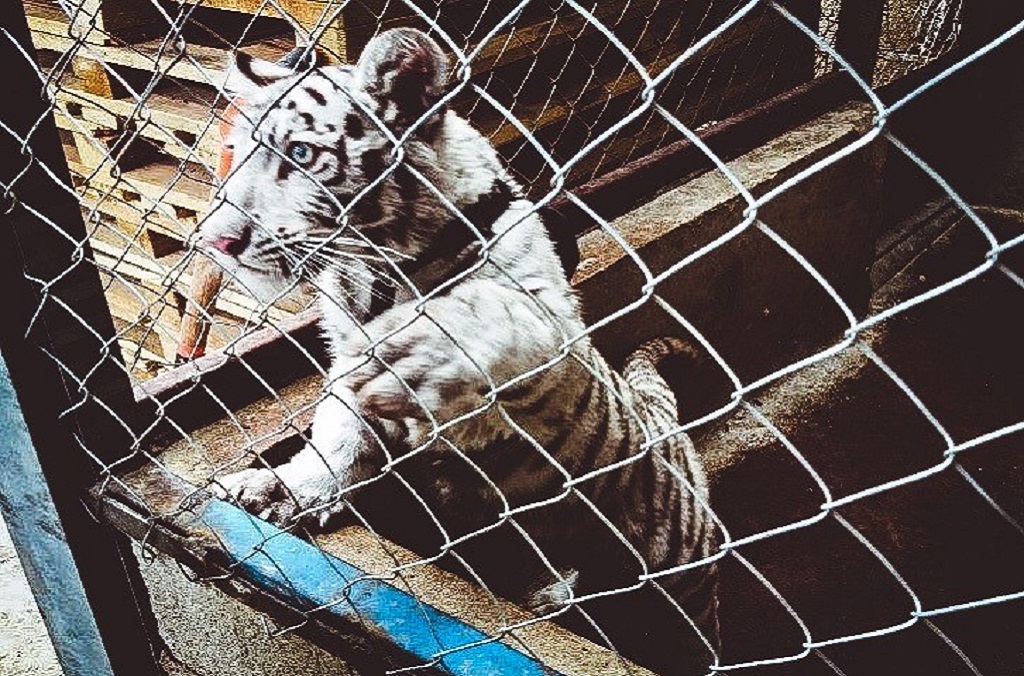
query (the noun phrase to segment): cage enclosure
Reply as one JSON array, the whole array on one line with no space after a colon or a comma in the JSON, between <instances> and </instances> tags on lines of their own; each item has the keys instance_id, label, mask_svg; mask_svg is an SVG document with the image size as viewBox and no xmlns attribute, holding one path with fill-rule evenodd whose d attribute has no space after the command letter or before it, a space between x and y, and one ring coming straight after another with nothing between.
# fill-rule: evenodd
<instances>
[{"instance_id":1,"label":"cage enclosure","mask_svg":"<svg viewBox=\"0 0 1024 676\"><path fill-rule=\"evenodd\" d=\"M337 0L22 0L2 38L13 82L2 125L6 274L12 310L2 349L114 673L251 673L644 674L1017 673L1023 566L1020 353L1013 314L1022 297L1021 87L1024 9L966 0L619 1ZM205 588L214 587L270 618L271 635L299 634L342 661L239 633ZM114 638L123 611L140 627L130 648ZM110 527L90 552L89 518ZM260 294L253 270L284 284Z\"/></svg>"}]
</instances>

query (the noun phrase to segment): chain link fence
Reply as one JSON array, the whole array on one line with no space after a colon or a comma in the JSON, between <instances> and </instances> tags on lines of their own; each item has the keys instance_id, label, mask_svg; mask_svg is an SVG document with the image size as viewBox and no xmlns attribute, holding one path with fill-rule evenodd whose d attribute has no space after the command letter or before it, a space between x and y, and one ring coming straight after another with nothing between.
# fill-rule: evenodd
<instances>
[{"instance_id":1,"label":"chain link fence","mask_svg":"<svg viewBox=\"0 0 1024 676\"><path fill-rule=\"evenodd\" d=\"M1019 343L1007 321L1021 301L1024 214L1012 191L960 190L978 166L949 168L949 146L900 126L1009 49L1018 50L1024 23L1006 23L965 45L972 3L953 0L687 2L220 0L149 3L24 0L33 45L14 42L45 98L46 112L26 133L3 123L27 167L42 169L85 226L80 236L47 213L48 196L19 190L20 172L3 185L4 201L34 222L17 235L39 303L30 326L63 376L73 404L63 414L99 479L92 495L105 519L183 562L198 579L262 601L283 633L343 619L342 634L367 634L366 673L808 673L1017 673L1024 584ZM254 293L238 257L274 224L230 186L297 174L327 196L333 235L283 262L301 279L268 298ZM350 93L372 76L331 65L303 66L316 46L331 64L354 64L395 27L419 28L447 53L447 86L406 123ZM421 137L449 109L480 131L510 172L466 199L486 163L475 146L460 177L420 172ZM375 210L395 210L390 184L405 202L430 199L445 242L406 249L358 230ZM504 267L503 247L539 213L560 256L540 257L573 283L583 316L565 293L553 301L529 284L552 271ZM255 173L260 154L274 148L275 116L305 87L306 107L332 95L308 127L343 128L349 154L293 141ZM330 155L355 172L358 139L380 133L374 173L354 192L317 176ZM688 358L667 357L662 371L674 394L660 392L630 353L662 335L686 339ZM356 436L381 444L376 460L339 466L327 427L358 417ZM528 310L493 295L441 312L484 269L505 276ZM73 274L98 276L111 324L98 323L66 281ZM289 493L317 457L331 486L314 503ZM70 360L55 347L54 312L90 345ZM877 37L867 64L845 52L843 31ZM333 265L329 256L353 261L344 285L305 273ZM470 361L477 369L465 378L428 390L450 363ZM377 377L390 384L371 405L344 398ZM435 348L410 372L410 354L425 323ZM37 147L54 122L67 169ZM999 117L1011 146L1024 131L1020 107ZM581 378L609 398L599 406L563 384ZM327 349L315 326L325 312L330 332L353 331ZM650 518L680 522L656 548ZM212 225L230 207L248 224L223 231ZM576 447L618 437L626 438L616 453ZM32 232L54 244L35 268ZM877 8L877 26L850 29L868 6ZM544 334L531 323L560 329L556 341L534 347ZM374 67L404 75L401 55ZM678 420L653 422L654 410L677 409ZM273 98L246 109L259 84ZM251 84L248 94L231 83L241 70ZM265 246L284 249L283 227ZM604 364L626 369L627 388ZM355 319L330 319L331 306Z\"/></svg>"}]
</instances>

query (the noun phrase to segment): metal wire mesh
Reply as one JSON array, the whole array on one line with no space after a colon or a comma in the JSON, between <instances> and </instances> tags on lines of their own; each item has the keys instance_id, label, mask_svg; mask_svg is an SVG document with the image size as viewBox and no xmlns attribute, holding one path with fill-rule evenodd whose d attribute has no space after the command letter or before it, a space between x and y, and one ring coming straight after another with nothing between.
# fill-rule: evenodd
<instances>
[{"instance_id":1,"label":"metal wire mesh","mask_svg":"<svg viewBox=\"0 0 1024 676\"><path fill-rule=\"evenodd\" d=\"M1011 41L1019 41L1022 22L888 103L875 91L950 51L959 36L962 2L888 2L877 70L861 75L834 48L840 3L708 2L423 2L188 2L147 5L135 15L120 14L113 2L25 2L36 45L23 56L36 69L64 145L74 192L89 233L70 264L96 267L115 323L117 342L96 360L116 362L158 411L122 464L111 466L84 443L103 471L105 487L129 493L147 509L151 527L189 512L188 503L159 504L122 474L142 462L199 490L215 489L229 473L260 464L262 452L290 454L281 440L305 434L316 409L338 407L337 376L317 349L291 331L315 312L314 298L337 290L298 284L269 304L255 299L188 247L217 192L228 57L236 50L274 61L298 44L315 43L341 62L353 62L375 34L404 24L428 31L450 54L452 84L445 101L486 135L538 209L558 199L590 217L589 238L610 253L634 283L606 306L588 306L585 330L562 338L538 363L496 381L485 370L485 392L456 419L439 420L411 383L407 391L424 413L429 442L387 457L382 467L346 488L342 498L385 477L435 533L370 578L400 581L431 563L450 567L487 589L495 584L462 550L499 530L516 538L548 580L570 578L520 523L522 516L561 500L578 500L615 547L634 547L613 516L594 506L588 486L617 479L642 458L655 458L698 503L719 541L713 552L682 565L657 568L633 549L631 579L576 592L537 615L505 616L476 641L439 645L429 658L394 671L441 665L479 644L505 641L531 652L523 633L545 620L562 621L621 658L606 673L629 673L633 662L667 673L684 663L674 639L697 645L688 657L709 672L800 668L800 673L866 673L862 665L923 664L954 673L1013 673L1016 656L999 626L1020 620L1022 539L1019 453L1008 461L1024 424L1011 399L1013 373L997 374L988 394L963 392L965 414L951 405L897 335L919 322L931 326L935 307L963 304L994 287L1012 304L1024 286L1015 256L1024 238L1008 211L974 206L890 129L904 108ZM723 395L688 412L684 391L681 423L655 434L620 463L569 469L502 407L500 397L564 362L577 346L593 340L617 361L641 342L621 343L644 312L653 312L698 346ZM855 300L840 271L789 222L798 212L772 209L810 193L809 184L879 146L928 177L941 198L933 202L970 253L953 275L939 269ZM624 220L602 217L576 189L681 141L697 148L733 211L729 224L685 249L652 255ZM683 275L753 241L786 263L820 298L806 312L812 338L777 333L795 345L755 361L718 341L732 308L720 302L718 323L691 318L678 301ZM828 71L853 82L871 108L869 120L769 184L758 184L715 150L702 131ZM518 503L503 495L486 467L450 436L460 423L495 415L535 450L525 469L544 464L560 472L559 490ZM452 498L482 482L502 497L497 518L457 531L434 515L435 495L403 474L403 468L438 445L466 470L450 488ZM675 574L719 568L721 645L665 590ZM735 447L727 469L712 472L710 505L658 448L689 433L710 466L709 448ZM636 641L604 622L606 605L654 593L661 611L678 619L661 634ZM187 363L206 352L231 355L260 400L239 408ZM253 339L289 344L295 379L287 385L247 358ZM888 450L887 433L908 443L883 460L868 451L840 460L819 451L831 435ZM173 405L200 392L220 422L198 430L175 419ZM382 538L400 530L374 505L349 508L348 517ZM358 579L301 613L306 622L349 602ZM473 273L473 266L407 302L419 310ZM142 381L171 375L180 387L170 398L155 397ZM432 180L420 177L458 220L477 227ZM28 210L45 196L19 194L17 180L3 194ZM437 325L461 360L480 353ZM54 280L36 278L43 304L74 305L49 293ZM481 261L495 245L484 230L474 229ZM828 417L858 426L851 432L821 422ZM968 562L955 566L946 558L963 547ZM586 244L577 282L590 275ZM621 197L633 205L657 198L646 194ZM793 7L813 7L811 26ZM413 518L388 502L392 519ZM88 378L72 383L87 400ZM377 337L366 349L382 346L394 333ZM773 452L742 455L759 444ZM985 634L1000 644L987 654ZM16 139L30 152L33 137Z\"/></svg>"}]
</instances>

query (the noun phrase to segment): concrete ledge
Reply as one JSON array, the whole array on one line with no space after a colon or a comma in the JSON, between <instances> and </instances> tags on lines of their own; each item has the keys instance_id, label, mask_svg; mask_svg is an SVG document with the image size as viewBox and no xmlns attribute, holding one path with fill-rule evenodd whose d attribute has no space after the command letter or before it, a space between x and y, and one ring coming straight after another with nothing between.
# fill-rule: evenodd
<instances>
[{"instance_id":1,"label":"concrete ledge","mask_svg":"<svg viewBox=\"0 0 1024 676\"><path fill-rule=\"evenodd\" d=\"M814 279L754 225L688 265L657 286L656 293L698 328L745 380L751 380L799 357L843 328L844 319ZM757 216L809 260L853 308L864 308L870 292L867 270L872 262L880 220L881 170L885 155L885 145L877 140L836 163L828 166L763 206ZM655 276L742 223L745 203L732 183L720 172L712 170L613 222L613 226ZM851 104L780 136L728 165L754 197L762 195L817 161L843 149L869 132L874 113L867 105ZM642 299L645 280L634 260L605 232L596 229L580 238L581 264L573 281L583 300L588 324L593 324ZM600 349L612 359L620 359L644 340L661 335L686 335L681 325L650 301L599 330L595 338Z\"/></svg>"},{"instance_id":2,"label":"concrete ledge","mask_svg":"<svg viewBox=\"0 0 1024 676\"><path fill-rule=\"evenodd\" d=\"M1024 550L1019 528L1024 519L1024 474L1019 431L959 452L951 463L947 458L948 444L900 386L869 355L877 355L925 405L957 445L1021 422L1019 387L1024 370L1021 330L1005 322L1006 314L1024 303L1024 290L996 268L861 334L859 344L783 379L748 398L755 410L740 410L694 431L711 476L713 506L735 540L774 530L773 536L737 547L800 617L815 642L911 624L886 639L854 641L825 649L830 660L848 673L949 673L962 659L914 610L915 598L927 612L1021 591ZM798 654L807 638L788 613L743 566L726 563L721 584L722 622L727 664L760 657ZM972 223L962 217L909 265L873 294L866 313L879 313L984 266L987 244ZM936 615L930 620L970 658L979 673L1012 674L1024 657L1018 634L1022 609L1019 601ZM1021 220L986 213L985 220L1002 242L1024 231ZM1008 265L1024 270L1019 248L1003 257ZM804 662L790 664L786 674L816 673ZM822 512L823 503L856 497L846 505ZM912 596L882 562L883 557L913 592ZM844 521L875 549L874 553L844 525ZM948 224L948 214L933 215Z\"/></svg>"}]
</instances>

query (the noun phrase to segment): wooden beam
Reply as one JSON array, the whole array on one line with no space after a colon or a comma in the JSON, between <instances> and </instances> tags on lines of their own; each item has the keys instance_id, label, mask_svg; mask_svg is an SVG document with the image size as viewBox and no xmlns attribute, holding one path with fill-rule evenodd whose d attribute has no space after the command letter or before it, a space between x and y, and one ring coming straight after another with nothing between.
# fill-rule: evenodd
<instances>
[{"instance_id":1,"label":"wooden beam","mask_svg":"<svg viewBox=\"0 0 1024 676\"><path fill-rule=\"evenodd\" d=\"M100 635L91 619L91 609L63 528L40 465L5 362L0 356L0 428L4 441L0 446L0 463L5 468L0 474L0 513L8 528L35 602L50 635L63 673L67 676L114 676Z\"/></svg>"},{"instance_id":2,"label":"wooden beam","mask_svg":"<svg viewBox=\"0 0 1024 676\"><path fill-rule=\"evenodd\" d=\"M836 50L868 84L872 83L877 63L883 17L888 0L843 0L839 14L839 25L836 41Z\"/></svg>"},{"instance_id":3,"label":"wooden beam","mask_svg":"<svg viewBox=\"0 0 1024 676\"><path fill-rule=\"evenodd\" d=\"M476 676L481 673L505 673L526 676L612 676L616 674L654 675L650 671L624 661L617 655L547 621L501 637L501 625L528 621L533 617L512 604L494 599L483 589L437 567L419 565L388 582L396 566L422 561L416 554L382 541L361 527L353 527L319 538L315 544L307 543L264 522L259 521L228 503L212 500L199 519L214 532L233 560L241 562L243 574L267 586L287 589L300 605L319 606L347 599L328 608L328 613L357 615L367 631L380 633L409 655L413 664L429 664L437 653L462 646L471 646L448 654L437 666L444 673L462 676ZM344 560L354 554L362 560L364 569Z\"/></svg>"},{"instance_id":4,"label":"wooden beam","mask_svg":"<svg viewBox=\"0 0 1024 676\"><path fill-rule=\"evenodd\" d=\"M208 257L199 255L195 257L192 267L192 279L186 299L187 305L181 321L176 353L176 361L189 361L204 355L211 322L207 319L212 311L218 293L223 283L223 269Z\"/></svg>"}]
</instances>

